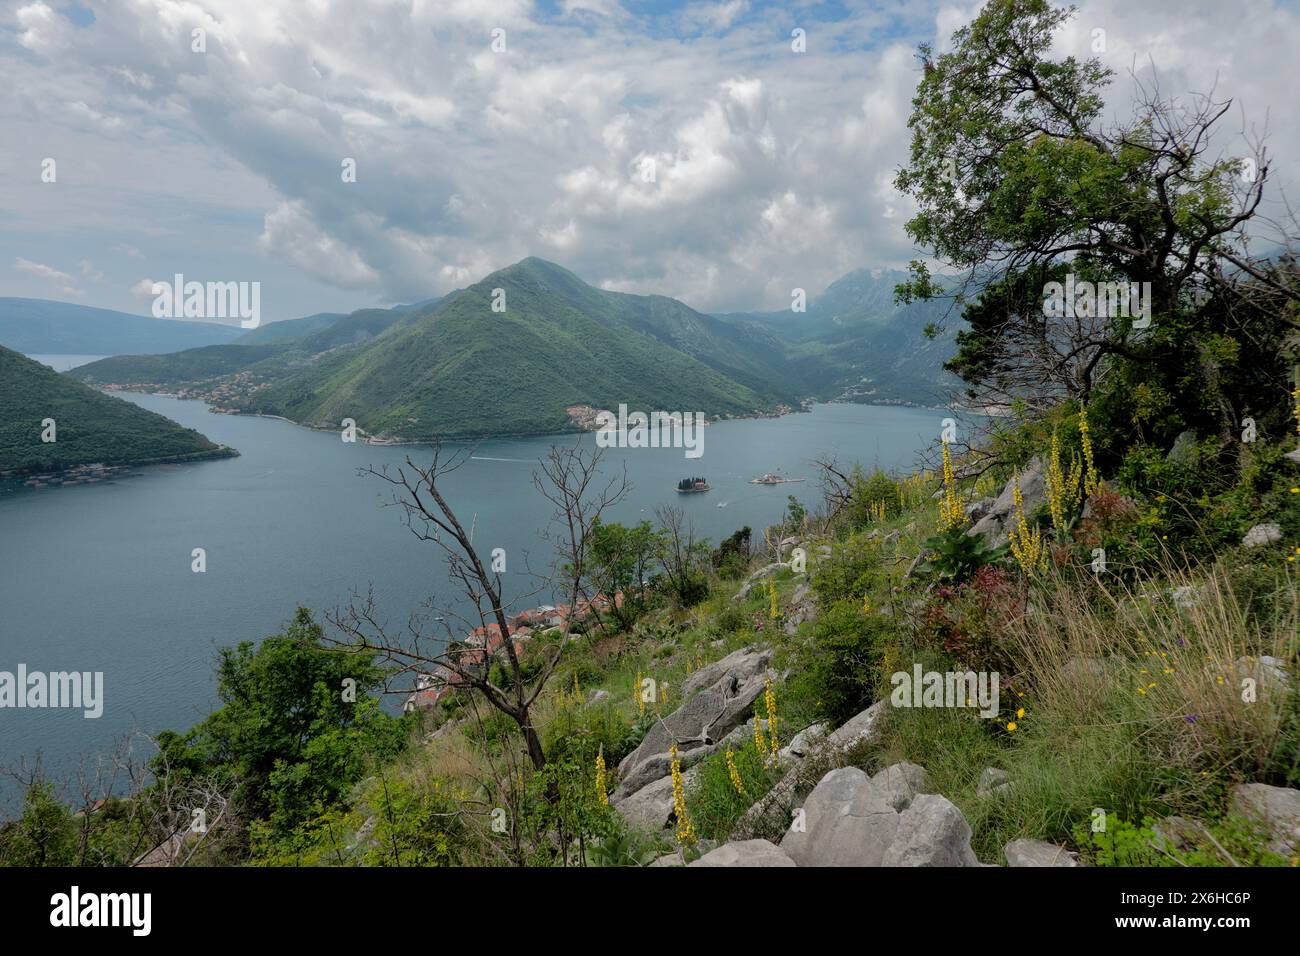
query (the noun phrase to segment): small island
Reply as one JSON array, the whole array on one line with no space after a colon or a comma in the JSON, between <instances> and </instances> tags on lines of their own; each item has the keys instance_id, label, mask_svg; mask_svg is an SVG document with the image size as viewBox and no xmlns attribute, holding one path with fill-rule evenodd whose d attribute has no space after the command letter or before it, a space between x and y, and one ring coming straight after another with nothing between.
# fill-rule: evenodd
<instances>
[{"instance_id":1,"label":"small island","mask_svg":"<svg viewBox=\"0 0 1300 956\"><path fill-rule=\"evenodd\" d=\"M692 493L700 493L709 491L710 487L705 478L701 477L691 477L681 479L676 486L676 491L683 494Z\"/></svg>"}]
</instances>

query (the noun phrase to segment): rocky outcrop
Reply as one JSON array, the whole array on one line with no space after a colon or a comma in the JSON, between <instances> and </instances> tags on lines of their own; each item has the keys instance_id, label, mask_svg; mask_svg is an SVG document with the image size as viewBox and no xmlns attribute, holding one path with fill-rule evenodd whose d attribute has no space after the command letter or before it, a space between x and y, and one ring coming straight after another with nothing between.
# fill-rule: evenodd
<instances>
[{"instance_id":1,"label":"rocky outcrop","mask_svg":"<svg viewBox=\"0 0 1300 956\"><path fill-rule=\"evenodd\" d=\"M1261 824L1267 828L1271 837L1268 848L1271 852L1290 857L1300 851L1300 789L1280 787L1257 783L1236 785L1232 792L1229 806L1230 812Z\"/></svg>"},{"instance_id":2,"label":"rocky outcrop","mask_svg":"<svg viewBox=\"0 0 1300 956\"><path fill-rule=\"evenodd\" d=\"M987 511L966 534L973 535L984 535L989 547L997 547L1007 542L1007 534L1014 520L1014 490L1016 477L1008 480L1002 491L989 507ZM1018 477L1026 516L1031 516L1036 508L1046 499L1046 488L1043 461L1036 455Z\"/></svg>"},{"instance_id":3,"label":"rocky outcrop","mask_svg":"<svg viewBox=\"0 0 1300 956\"><path fill-rule=\"evenodd\" d=\"M755 571L748 576L731 600L738 602L745 600L755 585L784 568L788 569L792 566L787 562L774 562Z\"/></svg>"},{"instance_id":4,"label":"rocky outcrop","mask_svg":"<svg viewBox=\"0 0 1300 956\"><path fill-rule=\"evenodd\" d=\"M682 684L685 701L677 710L653 724L640 745L619 763L619 783L610 801L631 824L641 829L660 830L672 814L671 747L676 744L684 781L692 779L698 763L725 745L728 734L741 732L755 701L763 692L767 678L776 676L768 668L772 651L764 646L743 648L695 672Z\"/></svg>"},{"instance_id":5,"label":"rocky outcrop","mask_svg":"<svg viewBox=\"0 0 1300 956\"><path fill-rule=\"evenodd\" d=\"M753 839L726 843L707 853L697 860L689 864L690 867L793 867L797 864L779 847L766 840Z\"/></svg>"},{"instance_id":6,"label":"rocky outcrop","mask_svg":"<svg viewBox=\"0 0 1300 956\"><path fill-rule=\"evenodd\" d=\"M1034 839L1017 839L1006 844L1003 851L1009 867L1079 867L1076 854L1060 846Z\"/></svg>"},{"instance_id":7,"label":"rocky outcrop","mask_svg":"<svg viewBox=\"0 0 1300 956\"><path fill-rule=\"evenodd\" d=\"M970 846L971 829L958 809L942 796L916 792L925 785L925 771L916 765L900 764L885 768L873 778L854 766L842 768L827 773L808 796L781 843L781 847L799 866L980 866Z\"/></svg>"},{"instance_id":8,"label":"rocky outcrop","mask_svg":"<svg viewBox=\"0 0 1300 956\"><path fill-rule=\"evenodd\" d=\"M832 733L828 739L830 745L840 750L846 750L858 742L871 738L876 733L876 725L883 714L887 701L881 700L856 715Z\"/></svg>"}]
</instances>

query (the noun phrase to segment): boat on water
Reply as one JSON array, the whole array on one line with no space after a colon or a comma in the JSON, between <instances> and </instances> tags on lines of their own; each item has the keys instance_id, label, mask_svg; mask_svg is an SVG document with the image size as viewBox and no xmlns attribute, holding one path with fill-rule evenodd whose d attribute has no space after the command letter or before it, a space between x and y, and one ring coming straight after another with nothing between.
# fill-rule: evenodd
<instances>
[{"instance_id":1,"label":"boat on water","mask_svg":"<svg viewBox=\"0 0 1300 956\"><path fill-rule=\"evenodd\" d=\"M751 479L750 483L757 484L764 484L768 485L786 483L801 482L805 480L804 478L785 478L772 473L767 473L758 478Z\"/></svg>"},{"instance_id":2,"label":"boat on water","mask_svg":"<svg viewBox=\"0 0 1300 956\"><path fill-rule=\"evenodd\" d=\"M365 438L365 443L372 445L395 445L399 443L397 439L393 438L375 437L369 436Z\"/></svg>"},{"instance_id":3,"label":"boat on water","mask_svg":"<svg viewBox=\"0 0 1300 956\"><path fill-rule=\"evenodd\" d=\"M707 492L711 487L703 477L690 477L681 479L678 483L675 490L681 494Z\"/></svg>"}]
</instances>

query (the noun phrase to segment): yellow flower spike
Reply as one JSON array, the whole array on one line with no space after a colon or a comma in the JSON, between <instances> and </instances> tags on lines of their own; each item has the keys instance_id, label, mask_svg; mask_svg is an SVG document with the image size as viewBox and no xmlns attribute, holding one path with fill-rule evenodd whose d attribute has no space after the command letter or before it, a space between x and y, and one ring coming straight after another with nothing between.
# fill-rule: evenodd
<instances>
[{"instance_id":1,"label":"yellow flower spike","mask_svg":"<svg viewBox=\"0 0 1300 956\"><path fill-rule=\"evenodd\" d=\"M740 774L735 763L733 754L729 746L725 754L725 759L728 770L729 777L733 787L740 796L747 797Z\"/></svg>"},{"instance_id":2,"label":"yellow flower spike","mask_svg":"<svg viewBox=\"0 0 1300 956\"><path fill-rule=\"evenodd\" d=\"M608 797L605 784L606 774L606 766L603 757L603 747L596 759L596 785L597 799L601 805L608 805Z\"/></svg>"},{"instance_id":3,"label":"yellow flower spike","mask_svg":"<svg viewBox=\"0 0 1300 956\"><path fill-rule=\"evenodd\" d=\"M674 809L677 821L676 837L680 845L684 847L692 845L696 842L695 832L687 811L679 757L677 747L675 743L670 747L670 769L672 778Z\"/></svg>"}]
</instances>

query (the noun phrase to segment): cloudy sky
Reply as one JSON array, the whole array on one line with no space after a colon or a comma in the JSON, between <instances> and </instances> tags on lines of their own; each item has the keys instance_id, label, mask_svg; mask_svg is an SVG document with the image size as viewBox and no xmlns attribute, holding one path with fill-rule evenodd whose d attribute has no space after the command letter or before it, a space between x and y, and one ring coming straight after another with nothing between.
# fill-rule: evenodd
<instances>
[{"instance_id":1,"label":"cloudy sky","mask_svg":"<svg viewBox=\"0 0 1300 956\"><path fill-rule=\"evenodd\" d=\"M793 286L815 292L853 268L902 266L916 255L902 229L911 207L891 186L906 150L909 101L918 77L917 42L942 43L980 4L918 0L399 0L0 0L0 295L52 298L146 313L148 279L259 280L265 320L425 298L464 285L530 254L549 258L606 288L673 295L704 311L786 307ZM1107 98L1113 118L1128 116L1133 80L1155 70L1166 93L1216 90L1237 102L1220 148L1235 155L1243 125L1268 132L1280 184L1293 196L1300 174L1294 62L1300 47L1300 18L1293 4L1264 0L1082 0L1077 19L1056 40L1060 52L1091 56L1095 30L1105 30L1103 61L1119 74ZM57 182L41 182L45 159L54 159ZM806 53L791 49L795 29L805 31ZM346 159L355 160L356 183L342 181ZM205 52L194 52L194 29L205 30Z\"/></svg>"}]
</instances>

